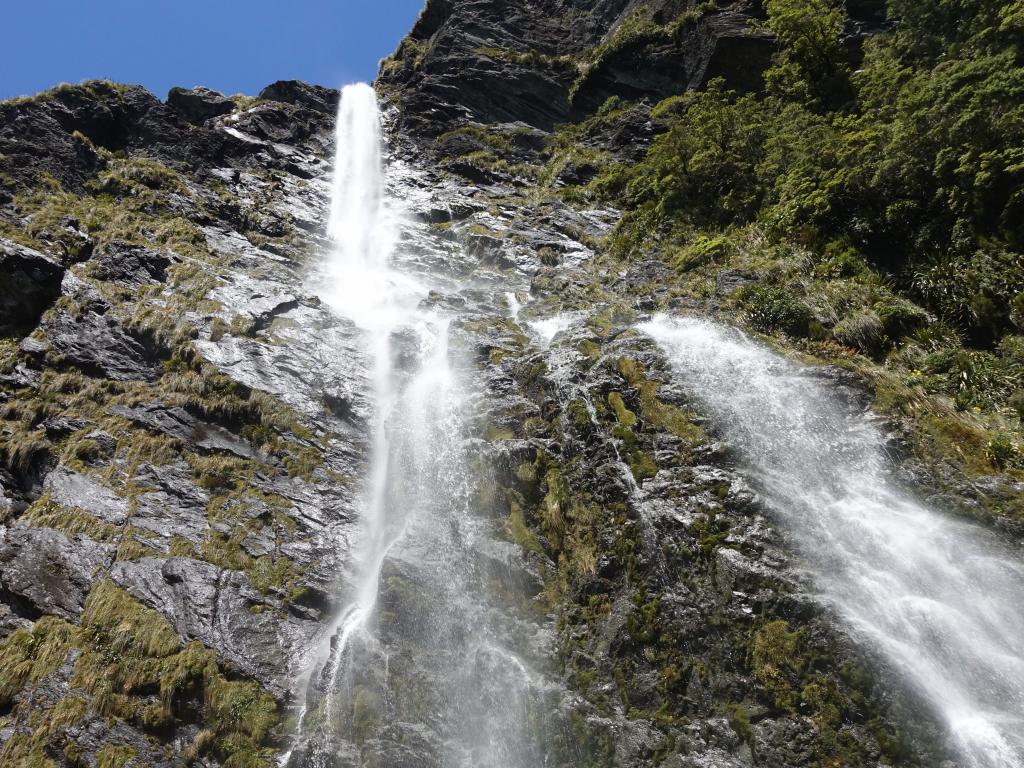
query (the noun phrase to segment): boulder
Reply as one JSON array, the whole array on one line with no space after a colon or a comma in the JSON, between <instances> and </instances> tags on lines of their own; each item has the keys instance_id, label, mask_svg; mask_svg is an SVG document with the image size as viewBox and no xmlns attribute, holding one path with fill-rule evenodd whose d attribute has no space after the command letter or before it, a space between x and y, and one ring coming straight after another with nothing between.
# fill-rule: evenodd
<instances>
[{"instance_id":1,"label":"boulder","mask_svg":"<svg viewBox=\"0 0 1024 768\"><path fill-rule=\"evenodd\" d=\"M159 350L128 332L114 317L87 310L81 317L74 318L63 312L58 313L52 324L47 327L46 334L51 349L63 357L65 361L89 373L120 381L143 380L148 382L157 378L156 362L159 356Z\"/></svg>"},{"instance_id":2,"label":"boulder","mask_svg":"<svg viewBox=\"0 0 1024 768\"><path fill-rule=\"evenodd\" d=\"M243 573L223 570L203 561L180 557L168 558L145 558L135 561L117 561L111 569L111 579L142 602L163 612L181 637L187 641L196 639L217 650L220 656L241 672L257 680L278 696L284 695L291 681L288 675L288 638L308 637L315 628L309 621L304 628L292 617L282 620L272 611L252 610L267 603L251 585Z\"/></svg>"},{"instance_id":3,"label":"boulder","mask_svg":"<svg viewBox=\"0 0 1024 768\"><path fill-rule=\"evenodd\" d=\"M125 523L130 513L131 506L129 501L102 485L91 476L77 472L63 466L59 466L47 475L43 483L44 491L48 492L52 501L63 508L83 510L104 523L119 526Z\"/></svg>"},{"instance_id":4,"label":"boulder","mask_svg":"<svg viewBox=\"0 0 1024 768\"><path fill-rule=\"evenodd\" d=\"M176 465L160 466L145 464L140 466L133 481L141 490L136 497L136 505L131 521L138 538L146 545L154 549L166 551L175 538L189 541L195 547L201 547L209 532L210 526L207 516L208 494L193 483L187 463L180 462Z\"/></svg>"},{"instance_id":5,"label":"boulder","mask_svg":"<svg viewBox=\"0 0 1024 768\"><path fill-rule=\"evenodd\" d=\"M716 277L716 285L715 292L717 296L727 296L742 288L752 284L756 282L756 278L735 269L721 270Z\"/></svg>"},{"instance_id":6,"label":"boulder","mask_svg":"<svg viewBox=\"0 0 1024 768\"><path fill-rule=\"evenodd\" d=\"M85 181L104 168L107 161L96 147L114 151L145 145L152 154L164 146L180 151L183 129L188 125L177 112L162 103L142 87L94 80L75 85L65 84L27 99L17 99L0 103L0 170L17 185L35 186L41 174L50 174L68 191L83 192Z\"/></svg>"},{"instance_id":7,"label":"boulder","mask_svg":"<svg viewBox=\"0 0 1024 768\"><path fill-rule=\"evenodd\" d=\"M341 93L337 90L310 84L296 80L281 80L270 84L260 91L257 98L295 105L316 111L334 114Z\"/></svg>"},{"instance_id":8,"label":"boulder","mask_svg":"<svg viewBox=\"0 0 1024 768\"><path fill-rule=\"evenodd\" d=\"M190 122L201 123L211 118L232 112L235 108L234 102L229 98L218 92L211 89L199 86L191 89L176 87L171 88L167 97L167 104L178 112Z\"/></svg>"},{"instance_id":9,"label":"boulder","mask_svg":"<svg viewBox=\"0 0 1024 768\"><path fill-rule=\"evenodd\" d=\"M201 452L224 452L233 454L241 458L250 459L257 457L257 453L248 442L223 427L205 422L193 416L182 408L163 406L159 404L150 404L142 407L115 406L109 411L114 415L120 416L146 428L183 441Z\"/></svg>"}]
</instances>

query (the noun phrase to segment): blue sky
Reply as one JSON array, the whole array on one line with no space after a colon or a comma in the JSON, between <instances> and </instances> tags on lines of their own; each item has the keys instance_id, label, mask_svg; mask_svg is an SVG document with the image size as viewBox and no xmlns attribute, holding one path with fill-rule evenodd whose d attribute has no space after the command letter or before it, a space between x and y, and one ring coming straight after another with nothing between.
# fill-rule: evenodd
<instances>
[{"instance_id":1,"label":"blue sky","mask_svg":"<svg viewBox=\"0 0 1024 768\"><path fill-rule=\"evenodd\" d=\"M11 0L3 9L4 42L0 49L0 99L34 93L57 84L95 78L142 84L163 99L171 86L205 85L221 92L254 94L275 79L299 79L330 86L374 78L378 60L392 52L416 19L423 0L155 0Z\"/></svg>"}]
</instances>

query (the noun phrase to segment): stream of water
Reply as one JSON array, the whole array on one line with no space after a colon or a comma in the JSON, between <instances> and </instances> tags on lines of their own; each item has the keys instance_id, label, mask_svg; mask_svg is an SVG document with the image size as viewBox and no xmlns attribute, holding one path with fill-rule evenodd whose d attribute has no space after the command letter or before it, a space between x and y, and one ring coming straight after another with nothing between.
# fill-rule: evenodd
<instances>
[{"instance_id":1,"label":"stream of water","mask_svg":"<svg viewBox=\"0 0 1024 768\"><path fill-rule=\"evenodd\" d=\"M923 506L893 481L881 433L862 413L835 395L832 384L747 339L738 331L706 321L658 316L641 327L663 348L683 386L700 402L725 442L740 452L745 468L782 525L794 537L822 599L846 622L853 636L881 654L934 709L948 729L951 745L968 768L1007 768L1024 765L1024 568L1016 555L1002 548L989 532Z\"/></svg>"},{"instance_id":2,"label":"stream of water","mask_svg":"<svg viewBox=\"0 0 1024 768\"><path fill-rule=\"evenodd\" d=\"M474 399L460 351L453 346L452 318L425 300L453 283L402 247L402 234L412 224L403 217L399 202L388 196L377 98L371 87L360 84L343 88L336 129L337 145L328 232L332 241L321 295L337 315L354 322L364 340L373 415L369 424L369 461L360 504L361 516L353 579L340 596L341 605L320 656L311 666L309 689L286 765L308 768L374 764L501 768L526 768L543 763L537 736L539 678L507 644L508 629L488 601L488 572L480 557L488 537L487 523L474 513L468 453L467 404Z\"/></svg>"}]
</instances>

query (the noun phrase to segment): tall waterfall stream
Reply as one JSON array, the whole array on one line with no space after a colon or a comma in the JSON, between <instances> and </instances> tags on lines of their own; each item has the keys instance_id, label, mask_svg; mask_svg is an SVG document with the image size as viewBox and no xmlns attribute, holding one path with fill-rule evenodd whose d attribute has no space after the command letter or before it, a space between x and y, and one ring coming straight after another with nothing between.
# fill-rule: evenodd
<instances>
[{"instance_id":1,"label":"tall waterfall stream","mask_svg":"<svg viewBox=\"0 0 1024 768\"><path fill-rule=\"evenodd\" d=\"M665 351L677 377L705 409L727 444L740 453L747 472L799 549L822 601L847 623L854 637L876 651L940 714L966 767L1001 768L1024 765L1024 617L1019 604L1024 592L1024 566L1009 552L1002 549L984 530L924 507L893 480L880 433L864 416L837 398L819 378L745 338L740 332L705 321L660 316L641 326Z\"/></svg>"},{"instance_id":2,"label":"tall waterfall stream","mask_svg":"<svg viewBox=\"0 0 1024 768\"><path fill-rule=\"evenodd\" d=\"M388 187L383 161L381 118L370 86L346 86L338 112L336 157L328 231L333 245L321 276L320 295L338 316L352 322L363 338L371 416L367 424L369 465L361 488L360 531L351 572L320 654L308 664L307 690L285 766L316 768L360 764L358 745L367 728L392 728L396 742L440 737L444 765L486 768L530 768L547 764L544 729L552 729L544 674L514 638L525 630L492 599L494 577L479 561L495 534L473 507L469 410L476 396L472 365L459 345L452 309L427 297L461 290L460 275L442 255L428 256L403 240L410 225ZM928 509L893 480L880 431L818 378L731 330L707 321L658 317L641 326L663 349L680 381L704 410L786 532L822 603L844 621L851 635L905 680L943 719L965 767L984 768L1024 765L1024 618L1017 605L1024 592L1024 567L981 529ZM529 324L534 334L547 343L571 321L558 316ZM491 286L496 305L503 301L518 321L520 300L501 286Z\"/></svg>"},{"instance_id":3,"label":"tall waterfall stream","mask_svg":"<svg viewBox=\"0 0 1024 768\"><path fill-rule=\"evenodd\" d=\"M369 426L369 466L362 490L360 534L352 576L320 657L310 667L309 689L293 745L283 763L313 768L361 763L357 748L367 729L389 723L401 742L441 735L445 765L512 768L542 765L543 759L536 742L539 683L527 662L506 645L511 630L488 604L487 576L475 553L490 533L473 515L467 451L466 406L475 397L461 369L468 364L452 342L451 317L425 302L431 290L445 290L444 265L425 264L419 249L406 247L400 241L405 222L400 203L386 193L379 109L372 88L361 84L344 88L336 128L337 147L328 232L334 245L325 268L321 295L337 314L353 322L364 338L372 416ZM383 590L390 594L388 605L380 605Z\"/></svg>"}]
</instances>

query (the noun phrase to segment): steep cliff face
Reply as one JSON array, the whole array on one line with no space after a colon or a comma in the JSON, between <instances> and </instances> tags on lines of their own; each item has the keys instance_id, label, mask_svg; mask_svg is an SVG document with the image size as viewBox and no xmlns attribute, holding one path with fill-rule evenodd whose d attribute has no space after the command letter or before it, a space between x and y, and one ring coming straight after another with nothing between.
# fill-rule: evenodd
<instances>
[{"instance_id":1,"label":"steep cliff face","mask_svg":"<svg viewBox=\"0 0 1024 768\"><path fill-rule=\"evenodd\" d=\"M936 764L945 758L940 725L881 661L860 650L814 599L789 542L738 475L737 458L702 420L699 407L672 385L664 359L632 330L636 319L654 308L721 316L759 332L784 330L791 316L813 330L776 333L771 342L820 366L816 372L852 407L885 416L902 478L941 506L1017 531L1021 489L1015 473L998 460L977 462L986 439L998 440L1004 415L994 414L984 439L970 416L949 418L949 402L916 393L912 408L876 350L848 333L854 324L814 305L812 288L795 288L800 300L775 287L773 275L811 269L825 257L809 249L792 254L759 229L737 235L697 231L674 240L661 230L646 232L639 216L623 227L602 188L604 169L638 163L692 102L678 97L722 77L722 88L757 94L764 89L763 73L783 60L760 3L430 3L411 34L382 66L378 89L396 108L395 154L439 173L437 185L460 184L462 196L427 213L436 228L510 270L515 323L497 322L479 353L498 406L491 418L504 437L495 464L493 507L536 569L556 629L562 673L583 701L575 703L578 743L594 765L803 765ZM850 4L836 42L849 67L861 62L866 38L892 27L882 2ZM928 314L894 291L856 299L845 284L842 301L877 303L871 312L920 319L879 334L909 335ZM743 179L710 179L705 200L712 211L728 205ZM731 151L729 100L723 100L720 122L709 122L709 144ZM942 434L974 435L966 467ZM759 128L738 126L737 147Z\"/></svg>"},{"instance_id":2,"label":"steep cliff face","mask_svg":"<svg viewBox=\"0 0 1024 768\"><path fill-rule=\"evenodd\" d=\"M398 93L404 122L419 131L440 133L460 118L488 123L521 122L546 130L569 121L578 121L596 112L610 97L653 103L721 78L729 88L756 92L763 88L761 77L777 48L774 36L763 27L764 13L761 2L693 2L689 0L603 0L595 3L566 0L491 2L429 1L414 28L391 57L383 62L378 86ZM845 33L852 48L884 25L884 2L872 1L851 6L851 21Z\"/></svg>"},{"instance_id":3,"label":"steep cliff face","mask_svg":"<svg viewBox=\"0 0 1024 768\"><path fill-rule=\"evenodd\" d=\"M672 384L665 360L631 328L643 312L657 307L698 307L674 291L675 272L656 252L620 260L607 253L619 212L589 203L571 192L613 161L637 161L663 126L651 106L721 76L732 89L756 91L777 47L772 34L754 24L763 14L754 4L617 3L429 3L412 33L382 66L378 89L396 108L395 155L430 169L441 192L427 217L442 232L506 270L514 317L484 319L490 328L477 343L491 398L490 435L500 435L486 497L545 588L537 598L555 624L560 671L570 691L576 762L599 765L813 765L928 764L938 760L934 726L925 715L907 716L919 705L855 648L808 593L809 586L793 569L785 541L735 470L734 457L705 430L693 404ZM820 373L859 408L869 403L855 377L827 368ZM882 23L872 4L846 29L851 47ZM724 273L712 295L723 298L750 278Z\"/></svg>"},{"instance_id":4,"label":"steep cliff face","mask_svg":"<svg viewBox=\"0 0 1024 768\"><path fill-rule=\"evenodd\" d=\"M309 365L326 335L347 333L303 289L304 262L321 230L328 162L324 159L338 93L296 83L274 83L260 98L239 104L207 91L175 91L165 105L141 88L95 82L0 104L0 166L5 194L0 215L0 278L3 282L0 507L4 514L0 562L3 609L3 764L178 765L194 760L241 765L266 763L296 671L294 664L330 609L334 582L345 566L343 524L351 514L349 478L358 475L362 452L359 360ZM287 320L302 314L303 339L283 340L300 326Z\"/></svg>"},{"instance_id":5,"label":"steep cliff face","mask_svg":"<svg viewBox=\"0 0 1024 768\"><path fill-rule=\"evenodd\" d=\"M934 717L885 664L857 646L818 600L789 541L656 347L635 326L654 308L715 315L761 330L818 322L819 338L779 332L769 342L816 365L812 370L852 410L883 409L903 391L879 360L855 355L856 330L831 322L778 293L770 280L819 261L768 242L761 231L637 243L623 236L621 210L592 189L608 166L640 164L695 90L718 78L740 93L760 93L779 46L760 3L650 0L429 0L412 31L382 65L377 89L386 111L390 192L410 214L400 241L408 263L444 277L425 302L451 319L464 377L474 382L471 425L473 515L485 534L473 561L494 602L495 620L536 663L545 707L529 712L530 741L552 766L936 766L948 758ZM357 329L316 298L325 237L336 91L294 82L273 83L253 99L175 88L163 103L140 87L91 82L0 104L0 762L15 765L270 766L288 749L299 766L309 745L294 744L295 713L322 693L303 679L351 581L369 432L368 363ZM419 622L445 580L426 578L399 552L383 573L379 633L394 658L361 672L349 739L328 743L334 765L444 765L445 726L430 708L445 705L436 683L445 672ZM988 459L982 439L929 400L914 379L912 404L889 422L902 475L919 489L1011 529L1019 522L1020 482ZM856 62L865 37L886 26L881 2L850 3L841 43ZM896 306L888 286L850 288L843 301ZM971 461L985 466L969 475L940 437L969 437ZM900 303L893 323L917 323L924 312ZM461 535L453 525L407 548ZM704 205L727 206L731 187ZM406 691L398 706L380 694Z\"/></svg>"},{"instance_id":6,"label":"steep cliff face","mask_svg":"<svg viewBox=\"0 0 1024 768\"><path fill-rule=\"evenodd\" d=\"M752 9L741 3L724 10L678 2L620 2L591 3L555 2L463 3L429 2L417 25L382 69L380 83L384 88L395 87L401 94L404 116L427 132L459 117L488 122L523 122L543 130L596 110L609 96L662 98L705 83L713 76L727 76L742 87L759 88L759 67L766 66L773 46L771 37L750 28Z\"/></svg>"}]
</instances>

